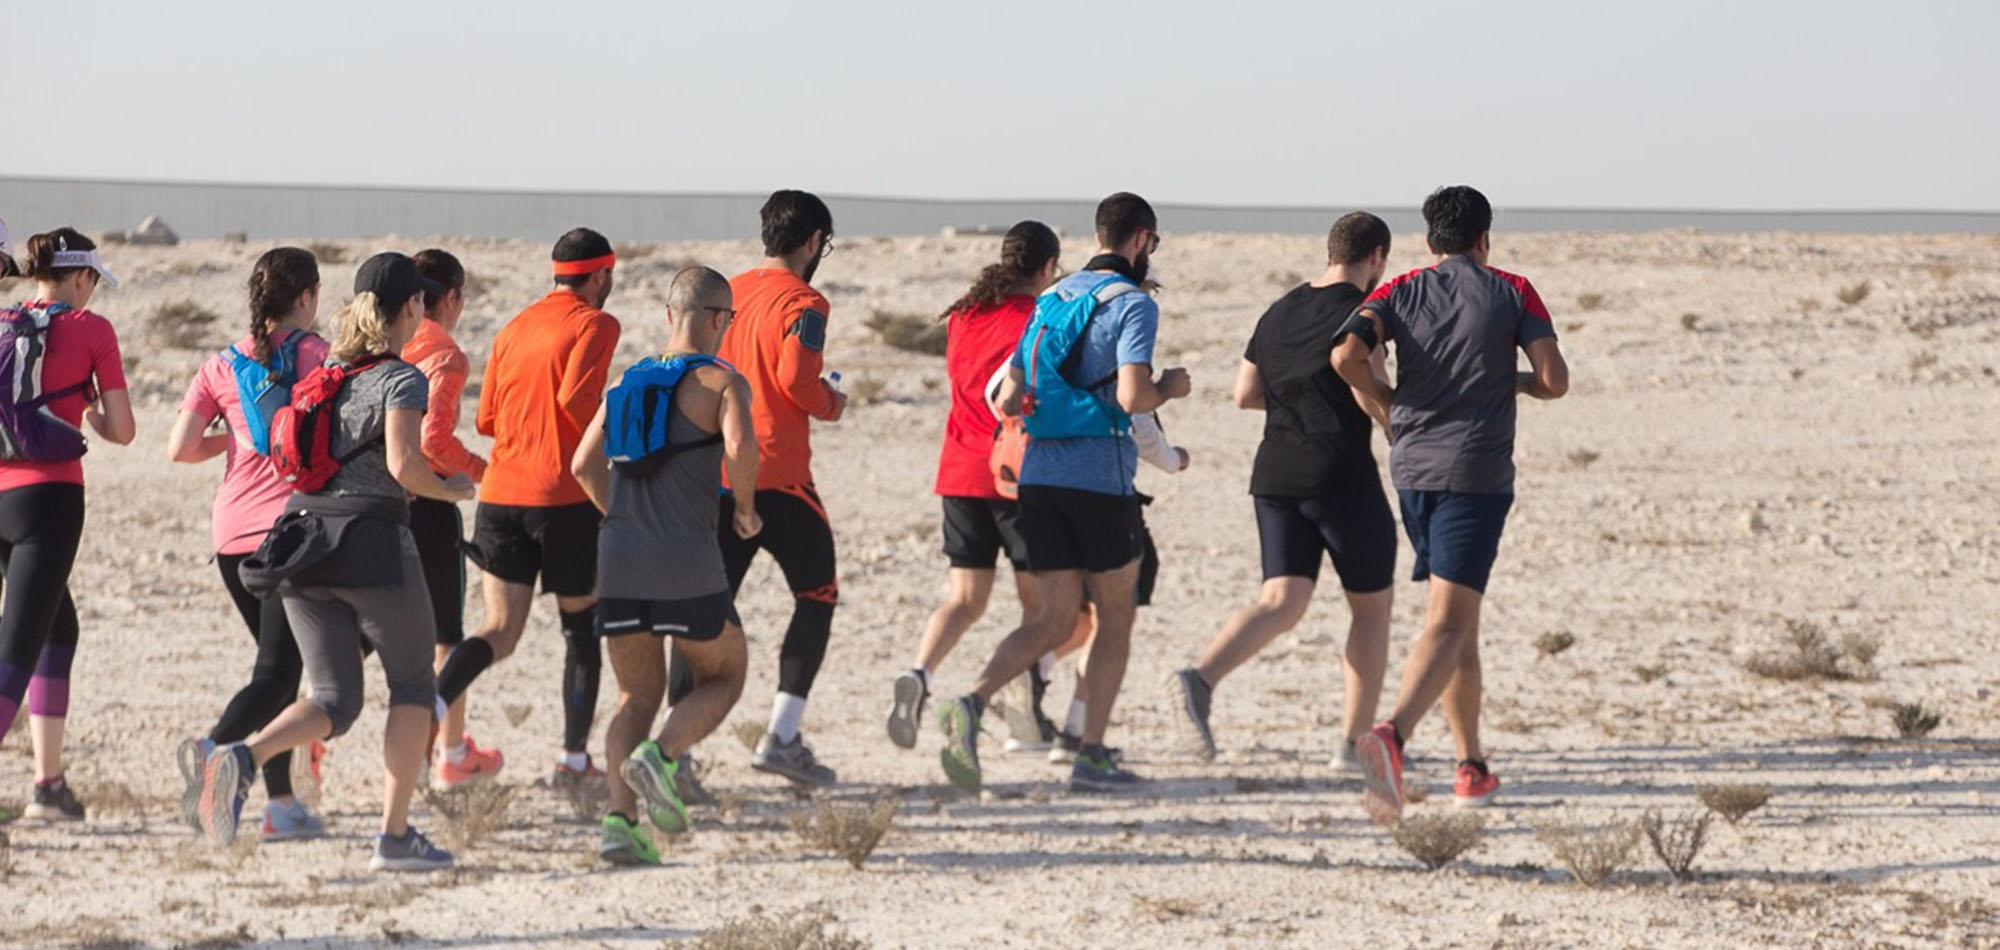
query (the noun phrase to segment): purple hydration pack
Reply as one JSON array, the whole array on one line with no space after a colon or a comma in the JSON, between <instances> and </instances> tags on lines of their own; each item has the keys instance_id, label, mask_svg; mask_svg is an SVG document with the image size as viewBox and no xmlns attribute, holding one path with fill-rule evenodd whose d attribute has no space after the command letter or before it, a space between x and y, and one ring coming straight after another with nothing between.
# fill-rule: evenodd
<instances>
[{"instance_id":1,"label":"purple hydration pack","mask_svg":"<svg viewBox=\"0 0 2000 950\"><path fill-rule=\"evenodd\" d=\"M89 389L87 380L53 391L45 391L41 380L51 319L71 309L67 304L53 303L42 306L23 305L0 310L0 460L59 462L81 458L87 450L83 431L57 416L49 407L51 401Z\"/></svg>"}]
</instances>

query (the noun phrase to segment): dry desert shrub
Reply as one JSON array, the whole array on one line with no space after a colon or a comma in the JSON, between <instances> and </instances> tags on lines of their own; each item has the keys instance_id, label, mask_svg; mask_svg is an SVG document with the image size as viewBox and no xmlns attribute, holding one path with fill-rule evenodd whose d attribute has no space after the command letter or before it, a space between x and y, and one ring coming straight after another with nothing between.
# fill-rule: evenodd
<instances>
[{"instance_id":1,"label":"dry desert shrub","mask_svg":"<svg viewBox=\"0 0 2000 950\"><path fill-rule=\"evenodd\" d=\"M93 813L103 816L124 816L144 818L148 810L148 801L126 785L119 783L106 783L93 786L90 790L90 806Z\"/></svg>"},{"instance_id":2,"label":"dry desert shrub","mask_svg":"<svg viewBox=\"0 0 2000 950\"><path fill-rule=\"evenodd\" d=\"M884 381L870 377L855 379L847 388L848 394L855 404L866 405L877 403L883 399L887 390L887 385Z\"/></svg>"},{"instance_id":3,"label":"dry desert shrub","mask_svg":"<svg viewBox=\"0 0 2000 950\"><path fill-rule=\"evenodd\" d=\"M732 729L732 734L749 750L754 752L764 733L763 727L753 722L743 721L737 723Z\"/></svg>"},{"instance_id":4,"label":"dry desert shrub","mask_svg":"<svg viewBox=\"0 0 2000 950\"><path fill-rule=\"evenodd\" d=\"M0 880L10 876L13 870L13 855L11 849L11 839L4 831L0 831Z\"/></svg>"},{"instance_id":5,"label":"dry desert shrub","mask_svg":"<svg viewBox=\"0 0 2000 950\"><path fill-rule=\"evenodd\" d=\"M1934 351L1925 350L1912 357L1907 365L1909 373L1914 376L1925 370L1935 366L1938 362L1938 356Z\"/></svg>"},{"instance_id":6,"label":"dry desert shrub","mask_svg":"<svg viewBox=\"0 0 2000 950\"><path fill-rule=\"evenodd\" d=\"M1940 263L1932 265L1928 268L1928 272L1933 279L1941 284L1948 282L1958 273L1958 269L1953 265Z\"/></svg>"},{"instance_id":7,"label":"dry desert shrub","mask_svg":"<svg viewBox=\"0 0 2000 950\"><path fill-rule=\"evenodd\" d=\"M692 940L679 944L689 950L867 950L868 944L841 931L827 929L832 919L823 915L800 913L778 917L765 915L754 908L750 916L733 920Z\"/></svg>"},{"instance_id":8,"label":"dry desert shrub","mask_svg":"<svg viewBox=\"0 0 2000 950\"><path fill-rule=\"evenodd\" d=\"M1550 849L1556 861L1569 871L1577 881L1587 887L1593 887L1627 864L1642 834L1637 823L1620 820L1600 827L1576 820L1558 819L1537 826L1536 837Z\"/></svg>"},{"instance_id":9,"label":"dry desert shrub","mask_svg":"<svg viewBox=\"0 0 2000 950\"><path fill-rule=\"evenodd\" d=\"M1755 655L1745 662L1745 669L1758 676L1783 681L1819 680L1846 681L1866 678L1872 674L1872 664L1879 649L1879 638L1849 633L1838 646L1831 642L1819 626L1809 621L1786 619L1781 649Z\"/></svg>"},{"instance_id":10,"label":"dry desert shrub","mask_svg":"<svg viewBox=\"0 0 2000 950\"><path fill-rule=\"evenodd\" d=\"M1465 813L1423 812L1402 819L1391 832L1396 843L1430 870L1437 870L1478 845L1483 835L1484 820L1476 814Z\"/></svg>"},{"instance_id":11,"label":"dry desert shrub","mask_svg":"<svg viewBox=\"0 0 2000 950\"><path fill-rule=\"evenodd\" d=\"M214 326L220 317L213 311L193 300L184 299L156 306L144 333L147 343L159 348L193 349L208 346Z\"/></svg>"},{"instance_id":12,"label":"dry desert shrub","mask_svg":"<svg viewBox=\"0 0 2000 950\"><path fill-rule=\"evenodd\" d=\"M1802 313L1811 313L1819 309L1821 305L1820 301L1816 298L1808 297L1802 297L1798 299L1797 304Z\"/></svg>"},{"instance_id":13,"label":"dry desert shrub","mask_svg":"<svg viewBox=\"0 0 2000 950\"><path fill-rule=\"evenodd\" d=\"M1201 905L1192 899L1181 897L1154 897L1146 895L1134 895L1133 902L1137 909L1145 912L1157 922L1165 923L1195 914L1201 909Z\"/></svg>"},{"instance_id":14,"label":"dry desert shrub","mask_svg":"<svg viewBox=\"0 0 2000 950\"><path fill-rule=\"evenodd\" d=\"M1579 468L1587 468L1601 458L1601 453L1588 449L1577 449L1569 453L1568 458L1571 464Z\"/></svg>"},{"instance_id":15,"label":"dry desert shrub","mask_svg":"<svg viewBox=\"0 0 2000 950\"><path fill-rule=\"evenodd\" d=\"M1868 297L1872 289L1869 281L1863 281L1853 285L1842 286L1835 293L1836 298L1844 305L1852 306L1860 303Z\"/></svg>"},{"instance_id":16,"label":"dry desert shrub","mask_svg":"<svg viewBox=\"0 0 2000 950\"><path fill-rule=\"evenodd\" d=\"M1707 812L1690 812L1669 818L1654 810L1648 810L1642 818L1640 825L1653 851L1677 881L1693 880L1692 864L1705 844L1713 815Z\"/></svg>"},{"instance_id":17,"label":"dry desert shrub","mask_svg":"<svg viewBox=\"0 0 2000 950\"><path fill-rule=\"evenodd\" d=\"M346 262L348 255L346 248L340 244L328 241L314 241L304 245L305 249L313 254L318 263L323 265L340 264Z\"/></svg>"},{"instance_id":18,"label":"dry desert shrub","mask_svg":"<svg viewBox=\"0 0 2000 950\"><path fill-rule=\"evenodd\" d=\"M1696 793L1702 804L1735 826L1744 817L1764 806L1770 799L1773 790L1768 783L1735 783L1731 784L1708 784L1697 786Z\"/></svg>"},{"instance_id":19,"label":"dry desert shrub","mask_svg":"<svg viewBox=\"0 0 2000 950\"><path fill-rule=\"evenodd\" d=\"M1641 683L1651 683L1665 675L1668 671L1668 667L1663 664L1652 664L1650 665L1635 665L1631 670Z\"/></svg>"},{"instance_id":20,"label":"dry desert shrub","mask_svg":"<svg viewBox=\"0 0 2000 950\"><path fill-rule=\"evenodd\" d=\"M503 712L510 725L518 728L524 724L533 712L533 708L530 704L516 703L511 703L503 705Z\"/></svg>"},{"instance_id":21,"label":"dry desert shrub","mask_svg":"<svg viewBox=\"0 0 2000 950\"><path fill-rule=\"evenodd\" d=\"M1605 302L1605 294L1592 292L1577 295L1576 302L1579 309L1587 312L1600 309Z\"/></svg>"},{"instance_id":22,"label":"dry desert shrub","mask_svg":"<svg viewBox=\"0 0 2000 950\"><path fill-rule=\"evenodd\" d=\"M1539 635L1533 643L1540 658L1552 657L1563 653L1575 644L1576 640L1574 635L1566 631L1554 631Z\"/></svg>"},{"instance_id":23,"label":"dry desert shrub","mask_svg":"<svg viewBox=\"0 0 2000 950\"><path fill-rule=\"evenodd\" d=\"M1692 313L1684 313L1679 318L1681 327L1684 331L1691 332L1696 332L1699 328L1700 318L1698 314Z\"/></svg>"},{"instance_id":24,"label":"dry desert shrub","mask_svg":"<svg viewBox=\"0 0 2000 950\"><path fill-rule=\"evenodd\" d=\"M424 791L425 801L444 819L438 835L448 850L470 852L495 833L506 826L509 808L517 790L514 786L487 781L470 783L444 790L429 788Z\"/></svg>"},{"instance_id":25,"label":"dry desert shrub","mask_svg":"<svg viewBox=\"0 0 2000 950\"><path fill-rule=\"evenodd\" d=\"M839 853L855 870L861 869L869 856L893 825L900 802L892 797L880 797L867 804L847 804L820 797L813 812L794 816L791 824L807 847Z\"/></svg>"},{"instance_id":26,"label":"dry desert shrub","mask_svg":"<svg viewBox=\"0 0 2000 950\"><path fill-rule=\"evenodd\" d=\"M886 344L896 349L935 356L942 356L946 353L947 325L935 318L916 314L896 313L877 310L866 320L866 326Z\"/></svg>"},{"instance_id":27,"label":"dry desert shrub","mask_svg":"<svg viewBox=\"0 0 2000 950\"><path fill-rule=\"evenodd\" d=\"M1908 739L1920 738L1929 734L1940 724L1942 717L1940 713L1915 703L1901 703L1894 706L1892 713L1893 722L1900 737Z\"/></svg>"},{"instance_id":28,"label":"dry desert shrub","mask_svg":"<svg viewBox=\"0 0 2000 950\"><path fill-rule=\"evenodd\" d=\"M613 246L613 252L620 261L633 261L650 256L658 251L658 246L654 244L633 242L615 242Z\"/></svg>"}]
</instances>

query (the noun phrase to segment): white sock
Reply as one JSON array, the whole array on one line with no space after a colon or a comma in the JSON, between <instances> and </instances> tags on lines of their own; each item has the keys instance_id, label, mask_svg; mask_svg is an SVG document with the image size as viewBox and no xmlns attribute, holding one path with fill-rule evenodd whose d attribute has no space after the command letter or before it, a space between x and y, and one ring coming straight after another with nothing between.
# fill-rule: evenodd
<instances>
[{"instance_id":1,"label":"white sock","mask_svg":"<svg viewBox=\"0 0 2000 950\"><path fill-rule=\"evenodd\" d=\"M1063 732L1072 736L1080 736L1083 732L1086 713L1086 705L1082 699L1072 699L1064 723Z\"/></svg>"},{"instance_id":2,"label":"white sock","mask_svg":"<svg viewBox=\"0 0 2000 950\"><path fill-rule=\"evenodd\" d=\"M467 756L469 751L465 742L461 742L445 750L445 758L451 765L462 765Z\"/></svg>"},{"instance_id":3,"label":"white sock","mask_svg":"<svg viewBox=\"0 0 2000 950\"><path fill-rule=\"evenodd\" d=\"M777 737L780 742L789 744L797 737L801 719L806 707L806 698L780 692L774 696L770 722L768 731Z\"/></svg>"},{"instance_id":4,"label":"white sock","mask_svg":"<svg viewBox=\"0 0 2000 950\"><path fill-rule=\"evenodd\" d=\"M916 673L919 678L923 690L927 695L930 691L931 685L932 673L929 669L921 667L913 667L912 672Z\"/></svg>"},{"instance_id":5,"label":"white sock","mask_svg":"<svg viewBox=\"0 0 2000 950\"><path fill-rule=\"evenodd\" d=\"M565 752L561 759L562 764L574 771L586 771L590 766L590 756L584 752Z\"/></svg>"},{"instance_id":6,"label":"white sock","mask_svg":"<svg viewBox=\"0 0 2000 950\"><path fill-rule=\"evenodd\" d=\"M1046 652L1037 661L1036 669L1042 681L1046 682L1052 679L1052 674L1059 658L1052 652Z\"/></svg>"}]
</instances>

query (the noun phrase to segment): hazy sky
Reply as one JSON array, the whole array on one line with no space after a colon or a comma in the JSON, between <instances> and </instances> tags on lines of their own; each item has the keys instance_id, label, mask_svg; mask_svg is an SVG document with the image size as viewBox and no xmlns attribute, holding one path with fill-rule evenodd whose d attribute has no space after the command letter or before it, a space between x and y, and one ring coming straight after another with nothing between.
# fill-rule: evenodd
<instances>
[{"instance_id":1,"label":"hazy sky","mask_svg":"<svg viewBox=\"0 0 2000 950\"><path fill-rule=\"evenodd\" d=\"M1295 205L1414 204L1434 185L1463 180L1510 206L2000 209L2000 4L1989 0L1910 2L1283 2L1018 3L756 2L186 2L99 0L89 3L0 3L0 28L10 60L11 138L0 173L152 179L706 192L801 187L833 193L934 197L1092 198L1124 187L1161 201Z\"/></svg>"}]
</instances>

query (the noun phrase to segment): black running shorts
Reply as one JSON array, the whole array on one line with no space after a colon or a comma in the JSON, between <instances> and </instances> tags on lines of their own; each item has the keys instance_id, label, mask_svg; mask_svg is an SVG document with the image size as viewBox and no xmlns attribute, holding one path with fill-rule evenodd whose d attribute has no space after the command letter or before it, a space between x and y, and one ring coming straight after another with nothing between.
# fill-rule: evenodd
<instances>
[{"instance_id":1,"label":"black running shorts","mask_svg":"<svg viewBox=\"0 0 2000 950\"><path fill-rule=\"evenodd\" d=\"M599 511L590 502L550 507L500 505L481 502L476 511L473 538L466 552L486 573L510 583L533 584L539 575L545 593L576 597L592 595L596 587Z\"/></svg>"},{"instance_id":2,"label":"black running shorts","mask_svg":"<svg viewBox=\"0 0 2000 950\"><path fill-rule=\"evenodd\" d=\"M1121 569L1142 557L1143 545L1139 498L1132 495L1121 496L1053 486L1021 485L1020 490L1021 526L1027 549L1029 570L1034 572L1080 570L1091 573L1105 573Z\"/></svg>"},{"instance_id":3,"label":"black running shorts","mask_svg":"<svg viewBox=\"0 0 2000 950\"><path fill-rule=\"evenodd\" d=\"M1379 591L1392 587L1396 554L1396 524L1384 494L1377 492L1306 498L1254 495L1264 578L1301 577L1317 582L1324 557L1330 557L1344 590L1360 594Z\"/></svg>"},{"instance_id":4,"label":"black running shorts","mask_svg":"<svg viewBox=\"0 0 2000 950\"><path fill-rule=\"evenodd\" d=\"M941 498L943 514L942 528L943 550L952 568L992 570L996 567L999 555L1003 550L1016 571L1026 570L1027 556L1025 540L1021 533L1019 506L1012 500L946 496Z\"/></svg>"},{"instance_id":5,"label":"black running shorts","mask_svg":"<svg viewBox=\"0 0 2000 950\"><path fill-rule=\"evenodd\" d=\"M731 595L726 591L700 597L667 601L605 598L598 602L596 622L599 635L606 637L642 633L694 641L710 641L719 637L727 624L741 626Z\"/></svg>"}]
</instances>

